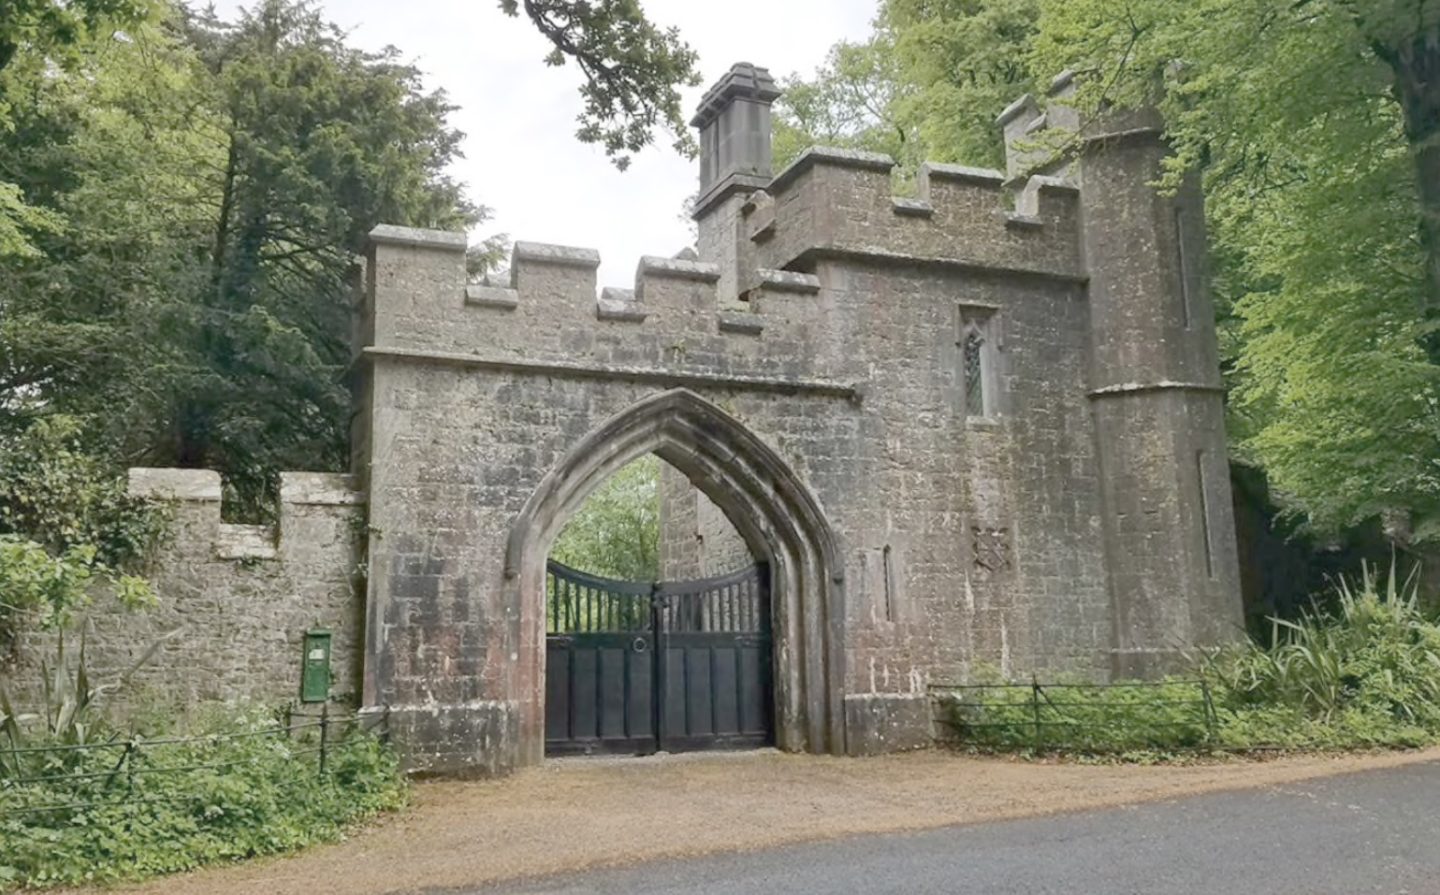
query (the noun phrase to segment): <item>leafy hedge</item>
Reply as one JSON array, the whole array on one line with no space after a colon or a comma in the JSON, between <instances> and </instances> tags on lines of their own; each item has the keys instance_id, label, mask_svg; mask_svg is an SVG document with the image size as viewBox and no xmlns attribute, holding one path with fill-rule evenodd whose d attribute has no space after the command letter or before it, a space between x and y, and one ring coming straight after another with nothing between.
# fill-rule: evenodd
<instances>
[{"instance_id":1,"label":"leafy hedge","mask_svg":"<svg viewBox=\"0 0 1440 895\"><path fill-rule=\"evenodd\" d=\"M1062 750L1098 754L1161 751L1199 747L1210 741L1213 723L1200 683L1193 679L1096 685L1065 676L1045 685L1012 684L997 677L989 683L944 694L955 728L964 744L1001 751L1037 751Z\"/></svg>"},{"instance_id":2,"label":"leafy hedge","mask_svg":"<svg viewBox=\"0 0 1440 895\"><path fill-rule=\"evenodd\" d=\"M1094 754L1133 753L1152 756L1181 750L1336 749L1421 746L1440 742L1440 623L1420 610L1416 581L1401 584L1393 573L1383 582L1366 567L1358 583L1341 582L1332 608L1313 610L1295 621L1275 620L1271 647L1251 642L1197 657L1190 673L1154 683L1102 687L1064 679L1055 687L1016 686L997 679L947 694L950 719L962 743L982 748L1009 750L1052 749Z\"/></svg>"},{"instance_id":3,"label":"leafy hedge","mask_svg":"<svg viewBox=\"0 0 1440 895\"><path fill-rule=\"evenodd\" d=\"M274 718L253 715L212 728L213 738L144 745L118 774L110 777L119 753L109 750L0 754L0 888L119 881L191 869L202 865L288 851L338 837L349 824L404 803L407 791L394 754L373 736L353 731L330 742L324 774L318 770L318 729L312 728L288 735L276 734ZM37 812L25 809L58 805L73 807ZM14 783L23 777L40 782Z\"/></svg>"}]
</instances>

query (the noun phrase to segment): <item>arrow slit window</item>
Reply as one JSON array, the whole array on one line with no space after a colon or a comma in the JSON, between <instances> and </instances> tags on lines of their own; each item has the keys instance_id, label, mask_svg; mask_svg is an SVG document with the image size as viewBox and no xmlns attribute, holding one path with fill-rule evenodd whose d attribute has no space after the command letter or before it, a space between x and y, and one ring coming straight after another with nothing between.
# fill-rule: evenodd
<instances>
[{"instance_id":1,"label":"arrow slit window","mask_svg":"<svg viewBox=\"0 0 1440 895\"><path fill-rule=\"evenodd\" d=\"M997 387L995 367L996 342L993 325L994 309L961 306L959 310L958 343L959 352L962 407L967 418L983 419L995 416L997 401Z\"/></svg>"}]
</instances>

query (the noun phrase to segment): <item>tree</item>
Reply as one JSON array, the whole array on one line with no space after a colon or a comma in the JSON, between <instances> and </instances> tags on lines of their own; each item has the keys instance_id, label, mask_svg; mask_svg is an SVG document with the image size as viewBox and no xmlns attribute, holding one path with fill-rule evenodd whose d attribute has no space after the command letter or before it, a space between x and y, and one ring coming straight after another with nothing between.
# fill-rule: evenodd
<instances>
[{"instance_id":1,"label":"tree","mask_svg":"<svg viewBox=\"0 0 1440 895\"><path fill-rule=\"evenodd\" d=\"M880 30L867 43L839 43L831 49L824 64L810 80L793 75L781 82L784 92L777 102L773 146L775 168L780 169L813 144L885 153L895 158L908 170L913 170L920 160L915 154L919 144L911 121L902 114L901 103L907 97L895 64L894 46L888 34Z\"/></svg>"},{"instance_id":2,"label":"tree","mask_svg":"<svg viewBox=\"0 0 1440 895\"><path fill-rule=\"evenodd\" d=\"M0 290L7 314L0 326L1 427L22 428L37 416L64 411L88 422L97 450L128 463L211 467L222 471L249 515L261 514L280 468L343 468L348 460L348 371L358 255L372 226L382 221L446 228L466 227L484 215L443 172L458 152L460 135L445 123L451 109L442 93L423 90L418 72L391 50L370 54L355 49L308 4L266 0L231 24L206 13L182 13L165 24L96 46L74 71L47 74L44 59L32 55L16 65L30 72L22 128L0 140L0 168L25 189L28 201L65 222L61 230L38 239L39 255L13 267Z\"/></svg>"},{"instance_id":3,"label":"tree","mask_svg":"<svg viewBox=\"0 0 1440 895\"><path fill-rule=\"evenodd\" d=\"M584 101L576 136L583 142L601 145L620 170L628 167L630 156L652 142L657 128L670 133L675 151L692 156L695 149L681 105L680 87L698 85L697 54L680 39L677 28L661 29L648 21L638 0L500 0L500 10L515 18L522 12L553 48L544 63L555 67L573 61L585 77L579 92Z\"/></svg>"},{"instance_id":4,"label":"tree","mask_svg":"<svg viewBox=\"0 0 1440 895\"><path fill-rule=\"evenodd\" d=\"M883 0L871 38L863 43L838 43L812 79L789 77L777 106L776 159L787 159L813 143L886 152L896 158L903 170L912 170L925 160L1003 166L1003 145L993 119L1008 103L1034 87L1028 58L1036 32L1040 0Z\"/></svg>"},{"instance_id":5,"label":"tree","mask_svg":"<svg viewBox=\"0 0 1440 895\"><path fill-rule=\"evenodd\" d=\"M569 566L600 576L629 581L655 581L659 575L659 457L647 455L626 465L599 486L565 525L551 550L550 558Z\"/></svg>"},{"instance_id":6,"label":"tree","mask_svg":"<svg viewBox=\"0 0 1440 895\"><path fill-rule=\"evenodd\" d=\"M0 9L0 133L11 127L11 102L4 71L22 50L65 67L75 63L88 43L107 31L140 25L153 13L152 0L9 0ZM30 234L53 232L59 225L58 219L47 211L26 204L20 187L0 176L0 258L36 255Z\"/></svg>"},{"instance_id":7,"label":"tree","mask_svg":"<svg viewBox=\"0 0 1440 895\"><path fill-rule=\"evenodd\" d=\"M1046 1L1033 63L1037 69L1071 64L1087 71L1079 102L1085 110L1150 103L1161 107L1175 152L1167 182L1173 184L1184 170L1202 169L1217 245L1233 263L1222 282L1240 324L1234 334L1236 415L1243 453L1262 464L1275 485L1324 530L1384 515L1399 542L1440 537L1440 346L1437 336L1440 257L1440 5L1430 0L1210 0L1184 4L1145 0L1117 4L1094 0Z\"/></svg>"},{"instance_id":8,"label":"tree","mask_svg":"<svg viewBox=\"0 0 1440 895\"><path fill-rule=\"evenodd\" d=\"M162 510L127 494L125 480L82 448L77 421L57 416L33 426L20 436L0 439L0 645L8 642L21 619L28 616L44 628L63 628L90 600L92 583L105 582L121 604L130 609L153 605L157 596L144 580L129 573L142 570L154 549L166 533L168 518Z\"/></svg>"},{"instance_id":9,"label":"tree","mask_svg":"<svg viewBox=\"0 0 1440 895\"><path fill-rule=\"evenodd\" d=\"M975 165L1003 166L1004 148L994 121L998 112L1019 96L1034 89L1036 78L1028 57L1038 22L1040 0L883 0L878 22L892 37L898 78L912 89L905 91L901 113L918 130L926 159ZM1048 81L1044 71L1037 76Z\"/></svg>"},{"instance_id":10,"label":"tree","mask_svg":"<svg viewBox=\"0 0 1440 895\"><path fill-rule=\"evenodd\" d=\"M1264 469L1281 500L1322 534L1383 516L1400 542L1440 537L1440 366L1440 312L1436 308L1440 117L1440 4L1433 0L1125 0L884 0L871 46L887 48L890 101L882 117L860 96L833 88L836 65L798 86L842 107L814 117L781 108L783 144L833 140L831 121L863 121L839 136L854 142L879 120L895 120L912 133L910 157L998 166L1004 154L993 116L1009 102L1065 68L1080 69L1082 110L1158 104L1176 153L1161 186L1173 187L1186 172L1201 171L1211 220L1212 253L1236 455Z\"/></svg>"},{"instance_id":11,"label":"tree","mask_svg":"<svg viewBox=\"0 0 1440 895\"><path fill-rule=\"evenodd\" d=\"M119 29L139 24L151 13L153 4L146 0L10 0L0 10L0 70L4 69L22 48L62 61L73 61L77 50L89 40L108 29Z\"/></svg>"}]
</instances>

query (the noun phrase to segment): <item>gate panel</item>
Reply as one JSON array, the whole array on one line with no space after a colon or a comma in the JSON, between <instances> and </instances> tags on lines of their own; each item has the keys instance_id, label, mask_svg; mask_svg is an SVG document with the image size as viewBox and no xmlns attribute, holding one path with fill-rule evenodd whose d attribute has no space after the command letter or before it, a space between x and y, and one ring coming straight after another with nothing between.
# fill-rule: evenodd
<instances>
[{"instance_id":1,"label":"gate panel","mask_svg":"<svg viewBox=\"0 0 1440 895\"><path fill-rule=\"evenodd\" d=\"M660 748L670 751L710 748L745 748L768 744L772 739L771 637L767 570L762 564L725 577L657 586L657 640L662 652L662 675L667 679L662 698Z\"/></svg>"},{"instance_id":2,"label":"gate panel","mask_svg":"<svg viewBox=\"0 0 1440 895\"><path fill-rule=\"evenodd\" d=\"M652 586L600 579L551 561L547 569L546 752L552 754L593 753L646 753L655 751Z\"/></svg>"},{"instance_id":3,"label":"gate panel","mask_svg":"<svg viewBox=\"0 0 1440 895\"><path fill-rule=\"evenodd\" d=\"M547 581L546 752L552 754L607 752L644 754L661 749L670 751L751 747L770 743L773 736L770 620L767 570L760 564L733 575L690 582L650 584L601 579L551 561Z\"/></svg>"}]
</instances>

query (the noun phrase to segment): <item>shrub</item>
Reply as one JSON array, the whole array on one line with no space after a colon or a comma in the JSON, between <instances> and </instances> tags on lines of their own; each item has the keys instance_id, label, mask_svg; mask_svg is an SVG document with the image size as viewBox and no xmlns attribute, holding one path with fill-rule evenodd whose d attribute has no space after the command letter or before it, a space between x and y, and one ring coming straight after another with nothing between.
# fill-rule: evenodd
<instances>
[{"instance_id":1,"label":"shrub","mask_svg":"<svg viewBox=\"0 0 1440 895\"><path fill-rule=\"evenodd\" d=\"M1223 739L1227 745L1240 747L1263 745L1328 747L1420 745L1440 737L1440 626L1421 611L1416 578L1401 583L1393 569L1383 582L1367 565L1358 582L1340 581L1335 608L1308 612L1295 621L1275 620L1274 645L1266 649L1253 644L1212 654L1201 662L1201 672L1214 682Z\"/></svg>"},{"instance_id":2,"label":"shrub","mask_svg":"<svg viewBox=\"0 0 1440 895\"><path fill-rule=\"evenodd\" d=\"M403 803L407 792L394 754L373 736L352 730L330 741L324 774L318 770L318 730L314 727L289 735L278 733L275 718L250 712L204 726L199 737L174 737L145 744L129 754L122 766L117 757L125 753L123 741L111 748L12 754L0 773L0 885L40 886L115 881L191 869L200 865L286 851L339 836L348 824Z\"/></svg>"},{"instance_id":3,"label":"shrub","mask_svg":"<svg viewBox=\"0 0 1440 895\"><path fill-rule=\"evenodd\" d=\"M169 528L166 509L129 495L123 475L102 460L82 450L78 423L62 416L37 421L17 436L0 439L0 645L10 639L22 618L47 629L63 628L89 602L93 583L105 583L125 608L138 608L155 604L156 595L144 579L128 573L139 571Z\"/></svg>"},{"instance_id":4,"label":"shrub","mask_svg":"<svg viewBox=\"0 0 1440 895\"><path fill-rule=\"evenodd\" d=\"M1202 686L1194 679L1097 685L1069 677L1042 684L1013 684L998 682L955 691L951 696L951 715L961 739L972 746L1001 750L1070 750L1092 754L1153 752L1197 747L1209 740L1210 720Z\"/></svg>"},{"instance_id":5,"label":"shrub","mask_svg":"<svg viewBox=\"0 0 1440 895\"><path fill-rule=\"evenodd\" d=\"M1370 567L1363 567L1359 582L1340 581L1334 609L1310 611L1294 621L1276 620L1272 647L1253 642L1201 656L1190 676L1146 684L1032 686L995 683L950 692L950 716L962 741L976 747L1002 749L1061 749L1089 753L1164 752L1200 748L1245 750L1266 747L1298 749L1337 749L1422 746L1440 740L1440 626L1420 609L1417 580L1400 581L1393 571L1382 581ZM1206 717L1203 694L1208 690L1213 713Z\"/></svg>"}]
</instances>

